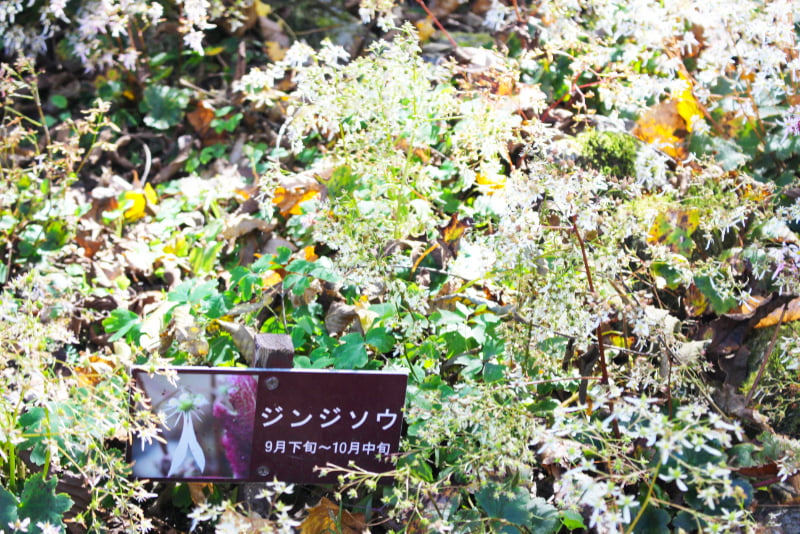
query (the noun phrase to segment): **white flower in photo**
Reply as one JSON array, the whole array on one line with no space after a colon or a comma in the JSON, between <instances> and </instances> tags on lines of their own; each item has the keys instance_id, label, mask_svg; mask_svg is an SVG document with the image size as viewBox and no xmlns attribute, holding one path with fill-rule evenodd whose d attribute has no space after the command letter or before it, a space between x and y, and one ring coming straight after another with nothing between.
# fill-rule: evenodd
<instances>
[{"instance_id":1,"label":"white flower in photo","mask_svg":"<svg viewBox=\"0 0 800 534\"><path fill-rule=\"evenodd\" d=\"M177 396L172 398L168 403L168 410L172 411L170 415L176 415L176 422L180 421L182 425L182 430L167 477L172 476L185 468L188 459L193 459L200 472L204 471L206 462L204 453L197 439L194 427L194 417L199 418L199 410L209 403L207 399L201 395L192 393L188 391L184 391Z\"/></svg>"}]
</instances>

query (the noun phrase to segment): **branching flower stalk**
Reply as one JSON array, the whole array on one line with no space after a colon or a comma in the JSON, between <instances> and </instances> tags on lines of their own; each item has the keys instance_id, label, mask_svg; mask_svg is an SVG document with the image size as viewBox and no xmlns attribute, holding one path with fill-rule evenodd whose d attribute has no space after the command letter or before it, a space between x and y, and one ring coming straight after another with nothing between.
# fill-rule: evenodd
<instances>
[{"instance_id":1,"label":"branching flower stalk","mask_svg":"<svg viewBox=\"0 0 800 534\"><path fill-rule=\"evenodd\" d=\"M582 258L587 278L588 287L591 295L595 297L596 293L584 241L577 225L577 214L571 218L572 226L572 232L579 244ZM602 323L597 326L596 332L597 342L597 348L599 355L599 360L601 371L601 384L605 385L609 385L609 376L608 372L603 337ZM614 430L614 434L616 438L620 438L620 433L616 418L613 422ZM611 401L608 406L613 415L614 405Z\"/></svg>"}]
</instances>

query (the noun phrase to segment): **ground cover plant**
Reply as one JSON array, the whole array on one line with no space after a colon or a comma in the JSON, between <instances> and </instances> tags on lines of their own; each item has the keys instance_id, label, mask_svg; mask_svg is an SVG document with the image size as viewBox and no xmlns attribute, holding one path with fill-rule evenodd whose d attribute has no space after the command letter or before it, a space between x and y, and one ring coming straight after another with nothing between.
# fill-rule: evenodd
<instances>
[{"instance_id":1,"label":"ground cover plant","mask_svg":"<svg viewBox=\"0 0 800 534\"><path fill-rule=\"evenodd\" d=\"M85 0L0 6L0 233L0 531L9 532L649 532L756 532L782 520L779 507L800 499L800 421L797 416L800 231L800 61L797 42L800 22L791 2L742 0L720 2L590 1L560 2L312 3ZM352 466L332 467L340 483L324 486L186 484L133 481L123 451L133 435L157 441L157 426L175 413L129 409L132 365L252 365L255 332L289 333L296 351L295 367L323 369L402 369L410 374L403 440L387 486ZM191 402L177 416L191 419Z\"/></svg>"}]
</instances>

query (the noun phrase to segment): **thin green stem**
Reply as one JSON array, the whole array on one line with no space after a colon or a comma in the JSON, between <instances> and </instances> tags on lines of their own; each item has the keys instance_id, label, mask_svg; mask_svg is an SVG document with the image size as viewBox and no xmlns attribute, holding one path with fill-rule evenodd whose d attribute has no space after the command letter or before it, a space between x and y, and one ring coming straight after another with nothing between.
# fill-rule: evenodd
<instances>
[{"instance_id":1,"label":"thin green stem","mask_svg":"<svg viewBox=\"0 0 800 534\"><path fill-rule=\"evenodd\" d=\"M769 344L763 356L763 358L752 385L745 398L744 404L745 408L749 405L756 391L768 363L770 357L775 347L780 329L782 325L789 303L787 301L782 308L780 316L775 328Z\"/></svg>"},{"instance_id":2,"label":"thin green stem","mask_svg":"<svg viewBox=\"0 0 800 534\"><path fill-rule=\"evenodd\" d=\"M659 462L656 466L655 471L648 487L648 490L641 504L639 511L636 516L626 529L625 534L629 534L632 532L636 525L643 515L647 507L650 500L660 471L661 463Z\"/></svg>"}]
</instances>

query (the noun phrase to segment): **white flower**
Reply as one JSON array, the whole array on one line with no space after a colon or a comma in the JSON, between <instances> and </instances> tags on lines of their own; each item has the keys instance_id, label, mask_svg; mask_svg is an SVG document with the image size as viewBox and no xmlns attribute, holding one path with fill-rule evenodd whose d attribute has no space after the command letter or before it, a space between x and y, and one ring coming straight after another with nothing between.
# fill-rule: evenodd
<instances>
[{"instance_id":1,"label":"white flower","mask_svg":"<svg viewBox=\"0 0 800 534\"><path fill-rule=\"evenodd\" d=\"M30 518L26 518L23 520L18 519L8 523L9 528L17 532L28 532L28 527L30 523Z\"/></svg>"},{"instance_id":2,"label":"white flower","mask_svg":"<svg viewBox=\"0 0 800 534\"><path fill-rule=\"evenodd\" d=\"M667 473L663 473L659 474L658 478L666 482L674 481L680 491L686 492L689 489L683 481L683 480L687 478L687 475L681 471L681 469L677 467L670 467L667 471Z\"/></svg>"},{"instance_id":3,"label":"white flower","mask_svg":"<svg viewBox=\"0 0 800 534\"><path fill-rule=\"evenodd\" d=\"M492 0L490 8L486 13L483 25L493 31L499 31L505 23L506 18L511 12L511 8L502 4L497 0Z\"/></svg>"},{"instance_id":4,"label":"white flower","mask_svg":"<svg viewBox=\"0 0 800 534\"><path fill-rule=\"evenodd\" d=\"M205 468L205 454L197 439L194 427L194 417L200 418L199 409L208 404L208 400L201 395L184 391L178 396L169 400L168 407L176 418L182 422L182 429L179 441L173 453L173 458L167 477L171 476L186 468L186 462L189 457L193 459L201 474Z\"/></svg>"},{"instance_id":5,"label":"white flower","mask_svg":"<svg viewBox=\"0 0 800 534\"><path fill-rule=\"evenodd\" d=\"M346 62L350 59L350 56L344 48L334 44L329 40L326 39L323 43L318 55L320 61L329 66L335 66L339 64L339 60Z\"/></svg>"},{"instance_id":6,"label":"white flower","mask_svg":"<svg viewBox=\"0 0 800 534\"><path fill-rule=\"evenodd\" d=\"M188 33L184 36L184 43L190 48L200 55L204 55L204 51L202 46L202 42L204 35L202 31L195 30Z\"/></svg>"},{"instance_id":7,"label":"white flower","mask_svg":"<svg viewBox=\"0 0 800 534\"><path fill-rule=\"evenodd\" d=\"M800 135L800 106L792 106L787 113L781 123L785 130L783 138L785 140L790 136L796 136Z\"/></svg>"},{"instance_id":8,"label":"white flower","mask_svg":"<svg viewBox=\"0 0 800 534\"><path fill-rule=\"evenodd\" d=\"M134 47L130 47L122 54L118 58L119 62L127 69L131 71L136 71L136 62L140 53Z\"/></svg>"},{"instance_id":9,"label":"white flower","mask_svg":"<svg viewBox=\"0 0 800 534\"><path fill-rule=\"evenodd\" d=\"M704 488L698 492L698 498L704 502L704 503L709 509L714 510L716 505L717 500L720 495L718 490L712 486Z\"/></svg>"}]
</instances>

